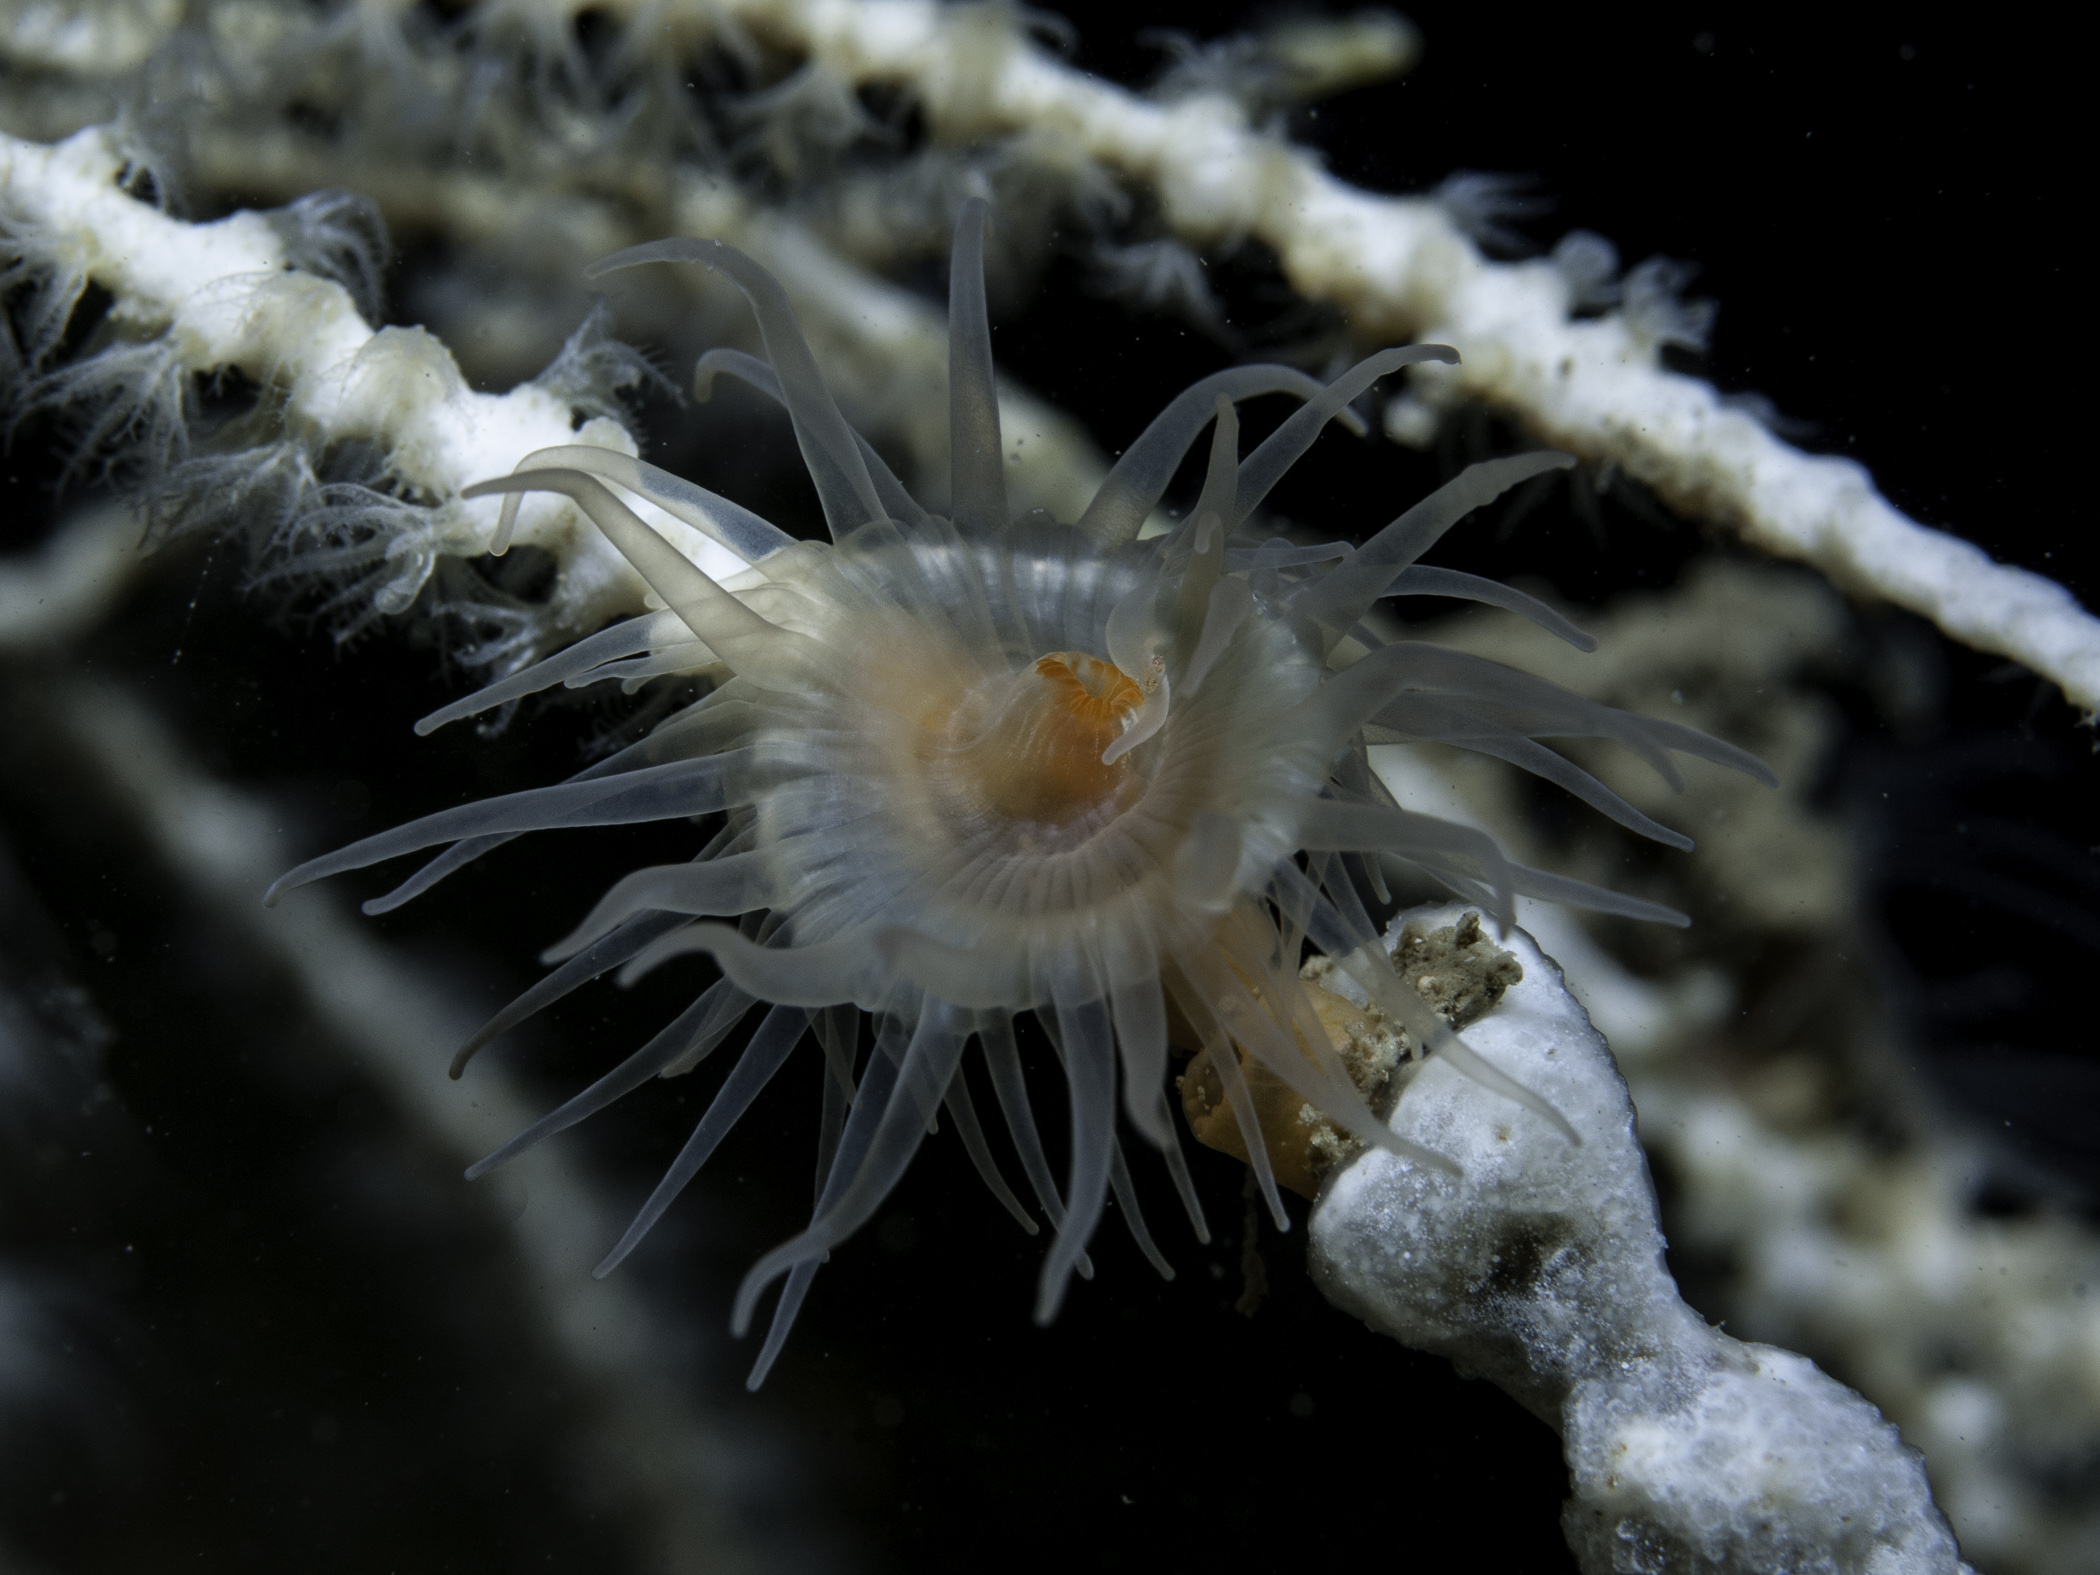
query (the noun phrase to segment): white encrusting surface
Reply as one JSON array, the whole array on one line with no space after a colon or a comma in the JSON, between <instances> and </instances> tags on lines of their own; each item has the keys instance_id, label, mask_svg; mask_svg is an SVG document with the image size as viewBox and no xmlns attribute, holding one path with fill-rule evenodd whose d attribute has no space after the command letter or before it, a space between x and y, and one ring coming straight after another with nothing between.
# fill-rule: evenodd
<instances>
[{"instance_id":1,"label":"white encrusting surface","mask_svg":"<svg viewBox=\"0 0 2100 1575\"><path fill-rule=\"evenodd\" d=\"M1502 939L1525 974L1465 1036L1472 1049L1551 1100L1584 1137L1578 1148L1546 1122L1432 1059L1406 1088L1390 1121L1395 1133L1459 1162L1459 1178L1371 1149L1337 1170L1310 1217L1308 1264L1328 1298L1381 1331L1491 1379L1562 1433L1573 1487L1563 1523L1585 1572L1688 1570L1869 1572L1873 1575L1953 1575L1968 1570L1928 1490L1922 1460L1868 1402L1792 1353L1727 1337L1685 1306L1665 1265L1653 1193L1626 1086L1602 1037L1566 988L1557 965L1520 929ZM1387 944L1411 921L1431 929L1456 922L1469 908L1450 904L1396 917Z\"/></svg>"}]
</instances>

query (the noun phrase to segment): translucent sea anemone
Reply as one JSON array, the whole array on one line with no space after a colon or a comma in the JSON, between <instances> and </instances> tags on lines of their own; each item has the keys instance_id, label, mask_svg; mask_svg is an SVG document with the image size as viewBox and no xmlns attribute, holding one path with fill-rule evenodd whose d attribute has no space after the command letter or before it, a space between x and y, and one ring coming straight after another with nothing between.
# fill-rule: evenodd
<instances>
[{"instance_id":1,"label":"translucent sea anemone","mask_svg":"<svg viewBox=\"0 0 2100 1575\"><path fill-rule=\"evenodd\" d=\"M424 720L422 731L558 683L700 673L714 686L639 743L562 784L447 810L300 866L271 892L438 844L452 846L368 911L389 909L523 831L721 816L692 861L628 873L547 957L561 966L485 1026L459 1057L611 968L630 978L684 953L709 953L723 975L639 1052L469 1171L477 1175L655 1077L691 1070L761 1004L768 1009L686 1147L598 1273L631 1251L806 1034L827 1056L817 1204L809 1227L752 1267L734 1306L740 1334L768 1284L787 1276L751 1384L772 1364L819 1263L880 1206L943 1106L990 1187L1031 1233L1035 1223L997 1173L960 1070L967 1045L979 1046L1023 1167L1056 1236L1042 1271L1036 1316L1050 1320L1113 1187L1142 1249L1168 1273L1137 1212L1116 1135L1116 1108L1165 1157L1200 1237L1205 1233L1164 1097L1170 1035L1209 1048L1274 1215L1284 1221L1234 1044L1360 1141L1450 1168L1386 1129L1348 1079L1297 980L1306 942L1333 959L1419 1045L1574 1136L1551 1106L1468 1050L1391 971L1358 888L1383 893L1380 859L1403 860L1506 921L1517 893L1679 923L1669 910L1510 863L1487 835L1401 809L1368 767L1367 744L1431 739L1497 755L1559 784L1628 828L1689 847L1537 740L1572 735L1617 739L1676 783L1673 750L1769 777L1755 758L1693 730L1598 705L1513 669L1418 642L1386 643L1361 621L1380 597L1405 592L1487 601L1531 618L1586 649L1594 643L1540 602L1496 583L1415 562L1461 516L1569 457L1537 452L1475 465L1356 547L1263 540L1248 524L1282 473L1377 379L1412 361L1457 359L1441 345L1384 350L1325 387L1285 366L1236 366L1189 387L1132 443L1077 523L1008 511L982 274L983 204L971 203L959 222L951 278L952 519L921 509L837 411L777 282L749 258L715 241L666 240L605 258L593 273L658 261L698 262L732 277L755 307L768 359L711 351L700 371L740 376L785 404L833 539L800 543L737 505L622 454L587 446L546 449L466 495L507 494L499 550L524 491L563 492L591 516L665 603ZM1046 1163L1024 1088L1013 1018L1032 1010L1062 1063L1070 1095L1070 1170L1061 1194ZM642 496L732 550L751 567L718 584L621 502L612 486ZM1178 530L1141 540L1141 529L1204 426L1214 429L1201 497ZM1276 392L1304 403L1243 459L1235 401ZM860 1057L860 1012L873 1019L873 1050Z\"/></svg>"}]
</instances>

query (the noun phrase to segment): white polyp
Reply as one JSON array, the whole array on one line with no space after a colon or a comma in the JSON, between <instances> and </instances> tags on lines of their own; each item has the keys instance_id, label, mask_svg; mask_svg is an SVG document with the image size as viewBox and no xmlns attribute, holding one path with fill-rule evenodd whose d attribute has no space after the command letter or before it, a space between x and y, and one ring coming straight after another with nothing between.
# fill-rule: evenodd
<instances>
[{"instance_id":1,"label":"white polyp","mask_svg":"<svg viewBox=\"0 0 2100 1575\"><path fill-rule=\"evenodd\" d=\"M1673 1570L1948 1575L1969 1571L1928 1489L1922 1460L1869 1403L1798 1356L1718 1332L1684 1304L1665 1264L1652 1187L1625 1084L1605 1043L1551 961L1522 929L1511 929L1502 943L1523 965L1523 978L1466 1031L1467 1042L1552 1102L1581 1132L1581 1146L1432 1057L1408 1083L1389 1122L1395 1133L1459 1162L1457 1176L1372 1148L1336 1170L1309 1219L1308 1266L1328 1298L1378 1330L1489 1378L1562 1433L1573 1488L1563 1525L1586 1575ZM1433 931L1471 911L1463 903L1417 910L1394 919L1389 948L1407 923Z\"/></svg>"}]
</instances>

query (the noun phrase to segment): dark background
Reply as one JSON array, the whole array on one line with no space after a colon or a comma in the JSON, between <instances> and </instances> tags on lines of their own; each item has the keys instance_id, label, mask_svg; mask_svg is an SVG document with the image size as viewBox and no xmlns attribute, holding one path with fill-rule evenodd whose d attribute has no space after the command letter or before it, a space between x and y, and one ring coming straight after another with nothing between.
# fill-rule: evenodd
<instances>
[{"instance_id":1,"label":"dark background","mask_svg":"<svg viewBox=\"0 0 2100 1575\"><path fill-rule=\"evenodd\" d=\"M786 1450L793 1469L752 1515L758 1539L817 1528L783 1559L882 1570L1263 1569L1379 1557L1432 1567L1565 1568L1558 1441L1497 1391L1365 1331L1324 1304L1302 1274L1302 1230L1258 1232L1269 1295L1245 1318L1240 1169L1191 1147L1215 1241L1196 1247L1158 1169L1132 1150L1151 1225L1180 1275L1162 1284L1109 1218L1054 1328L1028 1322L1039 1251L984 1192L951 1134L931 1140L880 1218L827 1266L766 1389L747 1397L737 1382L752 1350L721 1335L742 1268L806 1219L818 1088L815 1056L793 1062L625 1273L694 1332L664 1374ZM1907 512L2092 595L2094 550L2072 507L2070 357L2085 348L2067 274L2070 48L1984 13L1947 27L1731 12L1413 7L1428 52L1407 80L1335 99L1293 123L1343 177L1381 191L1420 192L1458 169L1534 174L1553 208L1516 226L1543 250L1573 227L1602 233L1630 265L1659 252L1699 266L1692 292L1721 303L1710 352L1681 363L1803 422L1807 448L1855 456ZM9 1534L56 1569L119 1569L196 1546L202 1568L617 1570L633 1556L622 1530L575 1511L539 1437L567 1425L550 1358L503 1321L504 1274L471 1224L409 1227L383 1202L343 1219L339 1178L398 1165L383 1104L353 1077L284 1069L303 1049L265 991L229 998L165 943L188 920L168 878L51 777L13 769L1 790L15 858L109 1027L108 1078L151 1191L84 1189L76 1221L107 1250L137 1238L147 1265L108 1284L131 1340L106 1369L143 1443L52 1446L10 1503ZM142 685L216 772L282 799L315 850L472 795L570 772L593 717L556 711L488 745L458 730L416 741L407 724L457 691L430 652L384 638L339 655L323 634L281 623L197 553L172 559L84 660ZM1873 888L1897 908L1963 864L1953 830L1976 800L2047 841L2026 885L1895 940L1898 962L1929 978L2080 857L2091 740L2053 691L1991 659L1939 647L1933 723L1898 735L1863 710L1850 768L1915 785ZM1067 258L997 333L1001 365L1120 448L1171 393L1228 357L1202 336L1099 299ZM452 966L494 1005L531 978L533 953L580 915L614 870L677 855L639 831L565 842L557 857L495 859L375 928ZM1707 538L1612 505L1592 524L1557 500L1508 537L1456 531L1437 561L1496 574L1542 573L1578 603L1671 580ZM1275 505L1335 533L1375 529L1458 458L1326 438ZM679 1003L668 977L626 996L587 991L503 1050L556 1100L643 1037ZM638 1205L713 1089L657 1085L565 1138ZM1226 6L1073 9L1080 65L1137 84L1158 68L1141 26L1215 37L1253 18ZM2050 1011L2029 988L1976 1053L2010 1056L2049 1037ZM1970 1049L1974 1023L1898 991L1921 1034ZM213 1319L235 1277L274 1330L235 1338ZM2038 1136L2035 1163L2075 1191L2090 1157ZM69 1270L95 1252L56 1229L32 1253ZM673 448L704 430L705 410L660 415ZM2077 1086L2060 1067L2038 1083L2037 1111ZM1063 1111L1055 1075L1037 1080L1038 1110ZM113 911L128 915L113 953L94 945ZM1986 761L1950 787L1943 761ZM2078 912L2082 886L2047 893Z\"/></svg>"}]
</instances>

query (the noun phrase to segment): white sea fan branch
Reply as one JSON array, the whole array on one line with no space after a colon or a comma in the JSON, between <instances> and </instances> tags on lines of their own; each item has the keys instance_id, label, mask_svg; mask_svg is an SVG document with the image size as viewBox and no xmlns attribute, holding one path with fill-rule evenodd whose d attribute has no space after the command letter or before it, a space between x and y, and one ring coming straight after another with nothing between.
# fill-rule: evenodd
<instances>
[{"instance_id":1,"label":"white sea fan branch","mask_svg":"<svg viewBox=\"0 0 2100 1575\"><path fill-rule=\"evenodd\" d=\"M384 246L367 209L349 199L310 202L274 216L243 211L209 224L183 224L125 190L126 155L115 131L94 127L51 147L0 137L0 216L18 300L12 344L14 417L50 409L71 425L77 465L122 458L149 480L149 504L286 488L262 534L283 568L366 570L372 555L341 534L359 513L355 534L394 567L367 587L373 613L397 613L415 597L437 556L470 557L486 549L496 525L497 505L462 501L459 489L539 448L579 442L635 452L634 440L612 416L620 391L646 374L642 363L588 320L544 379L496 397L468 389L446 347L421 329L371 328L350 289L313 268L368 286ZM536 499L521 513L517 540L554 551L564 567L545 612L539 649L639 607L644 589L632 570L566 502ZM205 468L184 470L194 428L192 401L199 380L232 375L256 384L283 436L257 448L197 456ZM325 455L356 445L377 455L377 474L360 497L315 490ZM89 282L110 294L99 343L75 360L52 359ZM660 522L703 563L720 550L666 516ZM296 524L309 503L323 511L302 530Z\"/></svg>"},{"instance_id":2,"label":"white sea fan branch","mask_svg":"<svg viewBox=\"0 0 2100 1575\"><path fill-rule=\"evenodd\" d=\"M1314 155L1255 128L1236 99L1215 90L1154 104L1044 53L995 9L903 0L854 5L815 0L651 0L651 18L692 38L731 23L801 52L846 83L892 83L911 92L942 139L964 143L1054 126L1087 157L1152 191L1179 239L1200 248L1251 235L1269 244L1301 295L1340 306L1367 339L1438 339L1466 347L1463 369L1415 374L1414 391L1433 404L1473 398L1518 412L1543 441L1593 460L1610 460L1684 512L1729 526L1761 550L1810 562L1845 588L1884 598L1927 617L1957 641L2015 659L2058 684L2074 706L2100 710L2100 623L2055 581L1993 560L1970 542L1918 525L1889 503L1855 461L1799 452L1702 381L1661 369L1657 348L1702 330L1695 316L1640 324L1623 311L1585 322L1570 315L1595 295L1577 296L1552 262L1498 263L1486 259L1435 198L1384 197L1355 189L1326 172Z\"/></svg>"}]
</instances>

